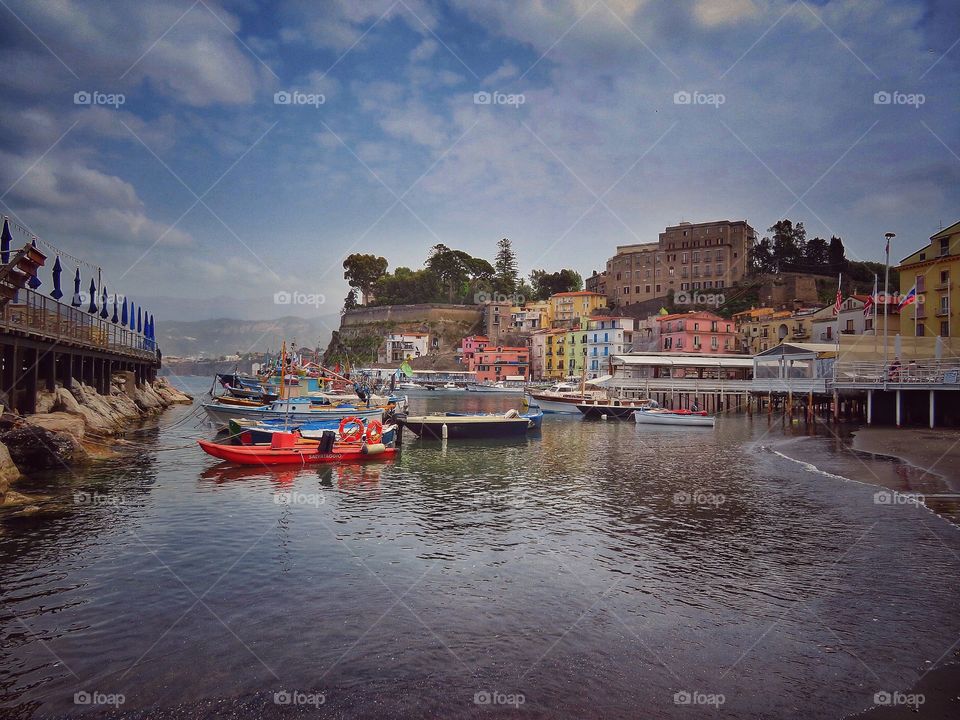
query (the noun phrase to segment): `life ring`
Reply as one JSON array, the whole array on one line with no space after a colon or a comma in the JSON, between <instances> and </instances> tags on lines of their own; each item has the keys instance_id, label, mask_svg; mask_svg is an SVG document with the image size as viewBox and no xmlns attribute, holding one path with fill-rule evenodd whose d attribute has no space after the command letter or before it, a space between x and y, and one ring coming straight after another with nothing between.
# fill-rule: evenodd
<instances>
[{"instance_id":1,"label":"life ring","mask_svg":"<svg viewBox=\"0 0 960 720\"><path fill-rule=\"evenodd\" d=\"M339 426L339 434L342 442L357 442L362 438L364 431L364 426L362 420L355 416L349 416L342 419ZM347 427L351 428L349 432L345 432Z\"/></svg>"},{"instance_id":2,"label":"life ring","mask_svg":"<svg viewBox=\"0 0 960 720\"><path fill-rule=\"evenodd\" d=\"M381 422L377 420L371 420L366 427L366 440L368 444L373 445L379 443L383 436L383 427Z\"/></svg>"}]
</instances>

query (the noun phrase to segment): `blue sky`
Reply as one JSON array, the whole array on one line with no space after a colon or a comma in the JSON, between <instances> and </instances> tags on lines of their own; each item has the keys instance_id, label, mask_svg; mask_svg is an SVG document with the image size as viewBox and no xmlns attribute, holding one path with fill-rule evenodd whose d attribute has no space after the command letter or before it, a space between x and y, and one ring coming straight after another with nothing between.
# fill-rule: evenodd
<instances>
[{"instance_id":1,"label":"blue sky","mask_svg":"<svg viewBox=\"0 0 960 720\"><path fill-rule=\"evenodd\" d=\"M654 241L664 226L683 220L746 219L761 232L782 216L804 222L810 234L842 236L852 257L882 260L883 232L897 232L893 255L904 257L940 227L960 219L960 117L957 113L960 9L950 0L690 0L557 0L553 2L388 0L365 2L158 0L148 3L4 1L0 6L3 25L0 179L2 210L57 246L102 266L109 286L155 304L158 320L238 316L266 318L287 314L336 313L347 291L340 263L348 252L376 252L396 265L418 266L437 241L492 259L498 238L510 237L519 253L521 269L572 267L585 274L602 266L617 244ZM276 306L271 299L279 291L326 296L326 305ZM77 105L76 93L123 94L122 106L103 98ZM277 92L299 92L301 103L277 104ZM502 101L479 105L475 94L487 92ZM876 102L877 92L890 92L891 103Z\"/></svg>"}]
</instances>

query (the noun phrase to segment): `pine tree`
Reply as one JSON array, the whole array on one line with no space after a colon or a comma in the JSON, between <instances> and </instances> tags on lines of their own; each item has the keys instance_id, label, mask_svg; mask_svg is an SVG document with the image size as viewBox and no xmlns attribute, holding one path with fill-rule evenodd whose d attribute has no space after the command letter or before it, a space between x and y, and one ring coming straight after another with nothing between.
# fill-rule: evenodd
<instances>
[{"instance_id":1,"label":"pine tree","mask_svg":"<svg viewBox=\"0 0 960 720\"><path fill-rule=\"evenodd\" d=\"M504 238L498 242L498 251L495 261L495 270L494 283L498 293L511 294L516 291L519 280L518 267L516 257L510 239Z\"/></svg>"}]
</instances>

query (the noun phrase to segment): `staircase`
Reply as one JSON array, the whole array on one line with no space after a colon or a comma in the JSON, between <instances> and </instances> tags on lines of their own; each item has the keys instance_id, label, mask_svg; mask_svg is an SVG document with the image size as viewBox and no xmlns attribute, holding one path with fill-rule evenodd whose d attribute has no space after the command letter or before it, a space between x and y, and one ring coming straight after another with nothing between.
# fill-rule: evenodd
<instances>
[{"instance_id":1,"label":"staircase","mask_svg":"<svg viewBox=\"0 0 960 720\"><path fill-rule=\"evenodd\" d=\"M35 277L39 268L45 264L46 256L38 248L31 244L27 244L13 255L9 263L0 267L0 309L4 308L14 297L19 289L24 289L31 277Z\"/></svg>"}]
</instances>

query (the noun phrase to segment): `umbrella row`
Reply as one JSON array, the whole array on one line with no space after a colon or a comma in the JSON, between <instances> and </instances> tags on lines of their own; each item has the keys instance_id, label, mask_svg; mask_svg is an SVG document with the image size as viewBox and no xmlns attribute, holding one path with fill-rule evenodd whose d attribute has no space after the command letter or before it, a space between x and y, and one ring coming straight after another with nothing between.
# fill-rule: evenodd
<instances>
[{"instance_id":1,"label":"umbrella row","mask_svg":"<svg viewBox=\"0 0 960 720\"><path fill-rule=\"evenodd\" d=\"M123 296L109 294L106 285L102 284L98 292L96 281L91 278L88 292L81 291L82 280L79 266L75 272L72 306L80 308L86 305L86 311L142 335L148 342L148 347L153 347L155 342L154 321L153 315L144 311L142 307ZM7 265L10 261L12 236L10 232L7 219L5 217L0 235L0 264ZM53 287L49 295L59 301L64 295L61 289L62 265L58 254L52 269ZM42 287L42 281L35 275L28 280L28 287L35 291ZM112 313L109 309L112 301ZM36 240L31 243L36 247Z\"/></svg>"}]
</instances>

